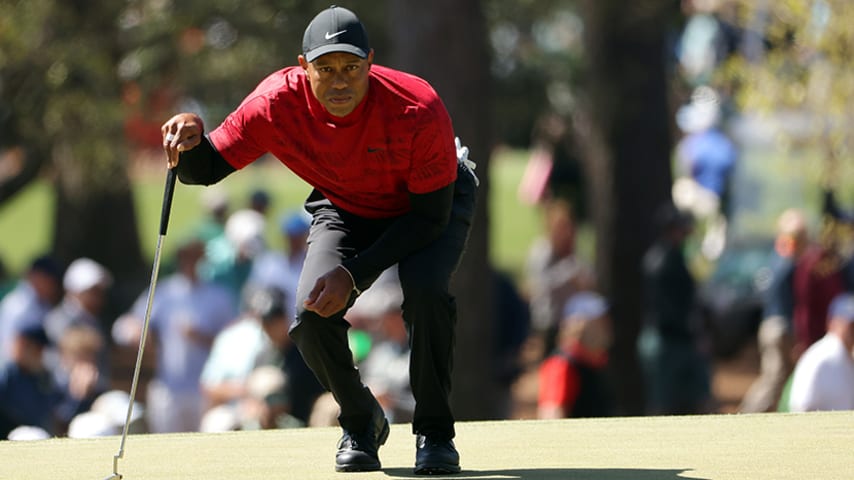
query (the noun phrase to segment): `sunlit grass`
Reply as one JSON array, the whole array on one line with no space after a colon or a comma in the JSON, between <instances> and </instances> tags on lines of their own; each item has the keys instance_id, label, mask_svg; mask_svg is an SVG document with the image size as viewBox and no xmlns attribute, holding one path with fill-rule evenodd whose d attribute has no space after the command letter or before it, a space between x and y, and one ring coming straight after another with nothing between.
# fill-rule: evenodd
<instances>
[{"instance_id":1,"label":"sunlit grass","mask_svg":"<svg viewBox=\"0 0 854 480\"><path fill-rule=\"evenodd\" d=\"M817 183L823 164L819 155L802 152L779 153L761 149L743 151L736 184L738 212L731 226L742 236L767 236L772 232L777 215L786 207L804 207L816 226L820 220L820 192ZM490 256L496 267L520 279L529 246L541 228L541 215L538 207L520 202L518 188L528 157L528 150L499 149L492 158L490 172L491 187L489 199ZM33 256L49 248L53 221L53 195L48 183L40 180L27 187L22 193L0 207L0 258L12 273L19 273ZM281 247L278 227L280 216L300 207L311 188L276 161L265 161L233 174L218 186L229 196L232 210L246 207L251 192L258 187L267 190L272 198L267 234L269 246ZM165 173L149 169L135 175L133 189L143 253L150 259L156 244ZM168 236L163 253L170 253L176 243L175 239L193 228L203 218L202 196L207 188L180 184L176 188ZM595 252L594 237L588 225L581 225L578 246L581 255L591 261ZM844 205L853 209L852 194L841 185L851 185L849 168L841 168L837 191ZM486 173L481 168L477 173L482 176Z\"/></svg>"}]
</instances>

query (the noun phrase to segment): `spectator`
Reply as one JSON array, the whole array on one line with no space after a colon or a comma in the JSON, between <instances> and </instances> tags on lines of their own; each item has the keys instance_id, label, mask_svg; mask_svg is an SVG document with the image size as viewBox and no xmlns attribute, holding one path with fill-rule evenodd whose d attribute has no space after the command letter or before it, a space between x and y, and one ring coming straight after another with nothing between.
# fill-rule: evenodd
<instances>
[{"instance_id":1,"label":"spectator","mask_svg":"<svg viewBox=\"0 0 854 480\"><path fill-rule=\"evenodd\" d=\"M14 333L27 326L43 325L46 316L62 296L62 270L58 262L49 256L40 256L32 261L23 279L19 281L13 290L0 300L0 363L9 359L8 354L11 351Z\"/></svg>"},{"instance_id":2,"label":"spectator","mask_svg":"<svg viewBox=\"0 0 854 480\"><path fill-rule=\"evenodd\" d=\"M266 217L270 207L271 199L270 194L265 190L261 188L257 188L252 191L250 195L248 208L257 212Z\"/></svg>"},{"instance_id":3,"label":"spectator","mask_svg":"<svg viewBox=\"0 0 854 480\"><path fill-rule=\"evenodd\" d=\"M104 336L92 327L84 325L74 325L66 330L59 342L59 365L53 369L54 380L63 393L63 401L59 406L57 412L58 421L61 429L68 428L73 417L90 409L96 398L108 388L109 379L100 376L98 365L99 359L105 358L107 354Z\"/></svg>"},{"instance_id":4,"label":"spectator","mask_svg":"<svg viewBox=\"0 0 854 480\"><path fill-rule=\"evenodd\" d=\"M239 301L253 265L254 259L265 251L266 247L264 237L266 219L259 213L250 209L242 209L231 214L225 224L225 235L208 243L206 251L214 257L206 256L199 268L203 279L225 286L232 294L232 298L235 303Z\"/></svg>"},{"instance_id":5,"label":"spectator","mask_svg":"<svg viewBox=\"0 0 854 480\"><path fill-rule=\"evenodd\" d=\"M604 372L608 358L608 350L612 341L611 325L606 302L600 295L592 292L579 292L571 297L565 305L559 333L557 351L548 357L539 368L538 418L547 419L606 416L611 414L612 398L606 383Z\"/></svg>"},{"instance_id":6,"label":"spectator","mask_svg":"<svg viewBox=\"0 0 854 480\"><path fill-rule=\"evenodd\" d=\"M99 413L109 418L112 424L116 425L120 430L124 428L127 418L127 412L130 401L130 397L129 393L121 390L110 390L99 395L92 404L90 411ZM130 419L127 425L129 434L148 433L145 423L146 410L144 405L138 401L134 401Z\"/></svg>"},{"instance_id":7,"label":"spectator","mask_svg":"<svg viewBox=\"0 0 854 480\"><path fill-rule=\"evenodd\" d=\"M823 337L826 332L828 308L832 300L838 295L846 291L845 261L833 244L812 244L805 250L795 268L793 284L795 303L793 313L794 357L798 358L809 346Z\"/></svg>"},{"instance_id":8,"label":"spectator","mask_svg":"<svg viewBox=\"0 0 854 480\"><path fill-rule=\"evenodd\" d=\"M259 362L259 358L265 350L273 349L272 343L265 333L261 324L261 309L269 309L274 299L274 292L267 290L253 290L247 292L244 310L237 321L230 324L217 334L201 374L200 380L207 409L226 404L236 404L246 396L246 382L251 372Z\"/></svg>"},{"instance_id":9,"label":"spectator","mask_svg":"<svg viewBox=\"0 0 854 480\"><path fill-rule=\"evenodd\" d=\"M660 232L659 237L643 257L644 291L645 304L644 321L638 340L638 351L646 381L647 407L650 414L687 414L707 412L711 401L709 363L699 348L700 336L695 295L695 281L687 265L683 250L686 238L692 233L693 219L672 205L665 205L656 212L656 221Z\"/></svg>"},{"instance_id":10,"label":"spectator","mask_svg":"<svg viewBox=\"0 0 854 480\"><path fill-rule=\"evenodd\" d=\"M242 429L248 430L292 428L305 427L305 421L297 418L290 414L292 407L288 393L294 391L288 384L288 378L283 370L272 365L262 365L253 370L248 379L247 384L248 398L244 401Z\"/></svg>"},{"instance_id":11,"label":"spectator","mask_svg":"<svg viewBox=\"0 0 854 480\"><path fill-rule=\"evenodd\" d=\"M504 416L508 417L512 416L513 402L513 386L525 369L524 363L528 360L524 359L523 349L530 336L530 308L527 302L522 296L513 278L506 272L495 270L493 274L495 303L493 340L495 344L493 366L499 389L493 401L497 404L503 405Z\"/></svg>"},{"instance_id":12,"label":"spectator","mask_svg":"<svg viewBox=\"0 0 854 480\"><path fill-rule=\"evenodd\" d=\"M118 424L114 423L110 417L102 413L93 411L84 411L75 416L71 421L68 428L68 438L93 438L118 435L122 433L123 426Z\"/></svg>"},{"instance_id":13,"label":"spectator","mask_svg":"<svg viewBox=\"0 0 854 480\"><path fill-rule=\"evenodd\" d=\"M691 85L703 85L711 81L720 64L724 62L737 50L740 45L745 47L750 44L749 32L742 32L731 22L732 10L738 8L737 4L712 0L682 0L681 5L686 22L678 40L676 55L681 76Z\"/></svg>"},{"instance_id":14,"label":"spectator","mask_svg":"<svg viewBox=\"0 0 854 480\"><path fill-rule=\"evenodd\" d=\"M44 329L39 325L22 326L13 333L9 355L9 360L0 366L0 439L5 439L16 428L22 426L38 427L51 434L55 434L57 429L55 410L61 399L61 393L54 383L50 372L46 367L43 360L43 352L49 341Z\"/></svg>"},{"instance_id":15,"label":"spectator","mask_svg":"<svg viewBox=\"0 0 854 480\"><path fill-rule=\"evenodd\" d=\"M301 271L302 266L308 249L307 241L310 227L311 217L303 210L290 213L282 219L282 231L285 235L286 248L290 269L296 271Z\"/></svg>"},{"instance_id":16,"label":"spectator","mask_svg":"<svg viewBox=\"0 0 854 480\"><path fill-rule=\"evenodd\" d=\"M690 103L680 109L677 114L677 123L686 135L679 141L676 150L679 172L673 188L673 197L678 207L688 209L703 223L704 233L701 250L707 258L716 259L722 251L725 244L731 182L738 157L738 151L734 143L719 126L721 108L718 93L708 86L700 86L693 92Z\"/></svg>"},{"instance_id":17,"label":"spectator","mask_svg":"<svg viewBox=\"0 0 854 480\"><path fill-rule=\"evenodd\" d=\"M213 407L224 407L208 413L215 417L222 418L229 415L245 428L250 417L255 419L254 414L247 417L247 408L257 413L259 408L264 411L269 408L275 411L271 418L277 418L289 426L306 425L313 402L322 389L312 373L304 363L288 337L291 314L285 313L289 301L286 294L274 288L254 290L247 295L246 311L241 320L229 326L218 335L201 377L202 386L209 405ZM279 396L267 398L267 394L251 396L250 379L254 370L263 366L274 366L282 372L282 391ZM265 400L279 402L274 405L261 403Z\"/></svg>"},{"instance_id":18,"label":"spectator","mask_svg":"<svg viewBox=\"0 0 854 480\"><path fill-rule=\"evenodd\" d=\"M156 433L198 431L204 403L199 383L200 374L209 354L214 338L236 315L236 305L228 290L223 287L200 279L197 266L204 255L204 245L199 238L190 238L182 243L177 251L177 272L161 281L157 286L153 300L150 321L152 336L157 346L157 359L154 376L148 387L146 404L150 431ZM147 291L141 294L129 313L117 320L113 329L113 336L117 343L125 345L139 343L148 297Z\"/></svg>"},{"instance_id":19,"label":"spectator","mask_svg":"<svg viewBox=\"0 0 854 480\"><path fill-rule=\"evenodd\" d=\"M310 217L303 211L297 211L286 215L281 219L280 228L284 245L284 252L271 249L259 254L254 261L245 286L253 289L274 287L284 292L288 298L287 312L290 317L296 314L295 309L296 288L307 250L307 242Z\"/></svg>"},{"instance_id":20,"label":"spectator","mask_svg":"<svg viewBox=\"0 0 854 480\"><path fill-rule=\"evenodd\" d=\"M305 423L290 415L290 405L288 395L287 377L280 368L270 365L264 365L253 369L245 380L245 392L232 403L219 405L209 410L202 419L201 432L217 432L237 430L250 430L292 428L304 427Z\"/></svg>"},{"instance_id":21,"label":"spectator","mask_svg":"<svg viewBox=\"0 0 854 480\"><path fill-rule=\"evenodd\" d=\"M785 384L792 370L792 358L791 354L793 345L792 323L795 301L794 294L794 276L795 266L801 257L808 244L807 222L803 212L797 209L788 209L780 215L777 225L777 234L774 248L776 253L772 265L770 285L763 300L763 318L758 329L758 342L760 357L760 373L745 395L739 410L746 413L768 412L775 410Z\"/></svg>"},{"instance_id":22,"label":"spectator","mask_svg":"<svg viewBox=\"0 0 854 480\"><path fill-rule=\"evenodd\" d=\"M854 410L854 359L851 354L854 347L854 295L847 293L838 296L834 299L829 308L827 332L820 340L810 346L799 359L794 370L789 397L789 411L800 412L822 410Z\"/></svg>"},{"instance_id":23,"label":"spectator","mask_svg":"<svg viewBox=\"0 0 854 480\"><path fill-rule=\"evenodd\" d=\"M564 200L554 200L545 207L545 235L537 239L530 248L527 260L526 271L533 333L543 340L543 356L548 355L554 348L563 306L571 295L589 287L593 281L590 267L577 256L575 249L576 227L572 206Z\"/></svg>"},{"instance_id":24,"label":"spectator","mask_svg":"<svg viewBox=\"0 0 854 480\"><path fill-rule=\"evenodd\" d=\"M51 434L44 429L39 427L30 426L24 425L26 426L21 426L14 429L9 433L7 439L11 441L28 441L45 440L51 438Z\"/></svg>"},{"instance_id":25,"label":"spectator","mask_svg":"<svg viewBox=\"0 0 854 480\"><path fill-rule=\"evenodd\" d=\"M373 392L390 422L395 423L410 422L413 417L415 401L410 384L409 368L410 352L408 340L408 328L403 319L401 306L403 297L397 277L391 274L385 274L359 297L344 318L353 324L360 325L372 333L372 342L370 350L359 366L365 383ZM393 268L386 272L395 272Z\"/></svg>"},{"instance_id":26,"label":"spectator","mask_svg":"<svg viewBox=\"0 0 854 480\"><path fill-rule=\"evenodd\" d=\"M106 306L108 290L113 285L113 277L105 267L89 258L78 258L70 264L63 277L63 283L65 294L61 303L49 312L45 319L45 329L52 345L59 346L67 331L73 327L87 327L98 333L102 345L106 345L107 336L103 327L102 315ZM110 377L108 350L102 347L97 361L99 386L105 388ZM47 360L50 370L62 369L56 347L47 350Z\"/></svg>"},{"instance_id":27,"label":"spectator","mask_svg":"<svg viewBox=\"0 0 854 480\"><path fill-rule=\"evenodd\" d=\"M293 325L293 317L287 314L283 298L269 303L267 308L259 307L259 311L262 321L262 326L273 347L258 359L257 365L274 365L281 369L286 378L287 384L285 391L290 407L290 415L306 425L315 401L325 390L306 363L297 347L288 333Z\"/></svg>"},{"instance_id":28,"label":"spectator","mask_svg":"<svg viewBox=\"0 0 854 480\"><path fill-rule=\"evenodd\" d=\"M229 210L229 201L228 197L222 189L218 187L213 187L203 192L201 204L206 215L197 228L198 235L206 244L213 240L224 236L225 230L225 224L228 218Z\"/></svg>"},{"instance_id":29,"label":"spectator","mask_svg":"<svg viewBox=\"0 0 854 480\"><path fill-rule=\"evenodd\" d=\"M104 339L103 335L92 327L85 325L74 325L67 329L60 340L58 347L59 353L59 364L53 371L56 386L63 392L63 400L59 406L57 414L61 431L69 427L71 421L76 415L88 411L91 407L98 395L105 391L108 385L108 379L100 377L98 363L100 358L104 358L106 354Z\"/></svg>"},{"instance_id":30,"label":"spectator","mask_svg":"<svg viewBox=\"0 0 854 480\"><path fill-rule=\"evenodd\" d=\"M530 205L543 204L556 199L564 199L574 206L574 213L583 219L587 214L587 191L582 164L573 140L573 128L566 116L554 111L547 111L539 117L533 129L531 154L519 185L518 196L522 202Z\"/></svg>"},{"instance_id":31,"label":"spectator","mask_svg":"<svg viewBox=\"0 0 854 480\"><path fill-rule=\"evenodd\" d=\"M105 267L90 258L78 258L70 264L63 277L63 285L65 292L62 302L45 317L45 330L52 344L58 345L65 331L72 326L82 325L90 327L103 334L101 315L106 304L108 289L113 285L113 277Z\"/></svg>"}]
</instances>

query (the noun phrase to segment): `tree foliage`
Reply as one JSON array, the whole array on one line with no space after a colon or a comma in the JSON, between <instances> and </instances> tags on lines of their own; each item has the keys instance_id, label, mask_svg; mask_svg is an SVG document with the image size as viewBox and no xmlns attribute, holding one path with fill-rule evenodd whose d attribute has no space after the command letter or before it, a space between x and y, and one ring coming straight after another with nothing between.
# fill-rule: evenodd
<instances>
[{"instance_id":1,"label":"tree foliage","mask_svg":"<svg viewBox=\"0 0 854 480\"><path fill-rule=\"evenodd\" d=\"M792 119L789 125L780 125L777 134L777 146L784 149L798 148L815 152L825 159L818 170L822 181L829 184L838 183L839 161L849 156L854 148L854 137L851 133L854 92L854 71L851 67L851 59L854 54L854 12L846 0L832 0L760 2L736 0L734 20L740 28L761 38L760 48L741 48L723 64L717 73L716 81L732 92L739 110L762 116L768 120L785 115Z\"/></svg>"},{"instance_id":2,"label":"tree foliage","mask_svg":"<svg viewBox=\"0 0 854 480\"><path fill-rule=\"evenodd\" d=\"M532 129L543 112L553 112L567 116L576 104L574 91L578 78L582 53L582 22L577 13L577 2L564 0L525 1L492 0L483 3L489 30L489 37L491 48L491 74L494 81L494 121L497 138L503 143L526 148L531 140Z\"/></svg>"},{"instance_id":3,"label":"tree foliage","mask_svg":"<svg viewBox=\"0 0 854 480\"><path fill-rule=\"evenodd\" d=\"M122 189L128 186L115 180L115 158L127 158L126 147L156 149L159 124L180 106L200 111L211 124L220 121L264 75L296 61L305 24L328 3L311 0L255 0L240 2L232 0L149 0L70 2L0 0L0 147L25 146L28 166L37 167L51 163L59 146L86 174L79 178L98 188ZM526 147L537 114L549 108L567 109L572 103L571 86L578 63L581 27L571 1L523 2L492 0L484 3L495 85L493 92L498 141ZM379 63L389 63L395 45L389 42L389 2L354 5L369 28Z\"/></svg>"}]
</instances>

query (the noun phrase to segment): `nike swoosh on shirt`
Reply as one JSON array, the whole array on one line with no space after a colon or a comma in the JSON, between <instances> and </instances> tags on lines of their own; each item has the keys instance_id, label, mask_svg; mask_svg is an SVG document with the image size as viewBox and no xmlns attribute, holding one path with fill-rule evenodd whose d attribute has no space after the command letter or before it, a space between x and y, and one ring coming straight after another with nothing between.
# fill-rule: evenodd
<instances>
[{"instance_id":1,"label":"nike swoosh on shirt","mask_svg":"<svg viewBox=\"0 0 854 480\"><path fill-rule=\"evenodd\" d=\"M325 33L325 38L326 40L330 40L346 32L348 30L344 30L331 34L328 32Z\"/></svg>"},{"instance_id":2,"label":"nike swoosh on shirt","mask_svg":"<svg viewBox=\"0 0 854 480\"><path fill-rule=\"evenodd\" d=\"M369 152L367 153L375 153L384 150L383 148L376 148L368 147L367 151Z\"/></svg>"}]
</instances>

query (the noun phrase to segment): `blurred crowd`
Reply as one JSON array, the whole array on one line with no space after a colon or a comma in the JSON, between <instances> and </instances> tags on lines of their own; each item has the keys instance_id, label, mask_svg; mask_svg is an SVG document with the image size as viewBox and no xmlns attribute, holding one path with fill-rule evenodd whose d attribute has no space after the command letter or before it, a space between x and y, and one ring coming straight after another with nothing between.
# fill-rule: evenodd
<instances>
[{"instance_id":1,"label":"blurred crowd","mask_svg":"<svg viewBox=\"0 0 854 480\"><path fill-rule=\"evenodd\" d=\"M113 371L118 350L128 357L144 344L150 370L139 387L128 426L130 432L204 432L336 425L338 404L321 387L291 341L287 331L296 309L293 300L307 241L309 220L301 210L277 218L282 246L269 247L264 235L269 217L267 192L254 192L248 206L230 212L228 199L213 189L203 199L204 219L191 233L178 237L173 268L158 281L150 305L147 287L119 318L105 318L105 305L115 279L105 267L88 258L78 258L65 267L47 255L34 259L16 285L0 299L0 435L12 439L114 435L122 432L130 401L127 385L129 370ZM494 359L501 384L509 394L523 375L535 376L536 406L529 418L558 418L616 415L613 379L607 367L614 332L608 298L599 290L593 267L576 249L579 221L571 200L546 193L541 202L542 233L531 245L521 280L496 275L498 313ZM751 412L854 409L854 265L811 231L804 211L791 207L780 214L768 269L772 273L763 294L762 319L756 334L760 374L744 397L740 411ZM643 323L637 342L637 360L644 377L647 415L712 413L718 411L712 388L714 361L697 296L699 281L693 272L684 246L695 233L696 218L688 211L667 203L655 213L658 235L642 259L644 300ZM351 325L350 348L364 378L392 422L410 422L414 406L408 371L408 333L402 318L402 296L394 267L358 298L345 317ZM845 223L853 220L828 192L824 209L828 219ZM511 397L505 408L507 419L521 414Z\"/></svg>"},{"instance_id":2,"label":"blurred crowd","mask_svg":"<svg viewBox=\"0 0 854 480\"><path fill-rule=\"evenodd\" d=\"M64 266L48 255L34 259L20 279L0 299L0 438L88 437L122 433L130 401L130 369L115 366L132 364L139 347L144 347L143 373L128 429L134 432L216 431L307 426L322 389L287 336L295 310L294 299L308 235L309 217L302 211L288 212L277 220L282 246L268 247L265 234L270 217L270 195L264 190L254 191L245 207L233 210L225 193L212 188L203 195L201 223L176 239L174 259L156 283L150 299L148 286L126 312L109 319L107 305L116 286L111 271L91 258L79 258ZM373 317L363 320L379 335L384 325ZM318 420L328 424L336 418L327 413ZM363 315L380 318L386 312L372 312ZM385 373L379 372L377 382L383 381Z\"/></svg>"},{"instance_id":3,"label":"blurred crowd","mask_svg":"<svg viewBox=\"0 0 854 480\"><path fill-rule=\"evenodd\" d=\"M270 193L258 189L236 210L225 193L212 186L204 191L200 225L178 239L173 269L160 278L150 299L147 287L127 311L110 319L105 307L115 280L106 267L87 257L63 265L49 256L36 257L14 285L0 294L0 439L76 438L121 434L129 410L128 369L115 371L119 355L132 363L138 347L144 344L148 366L133 405L129 432L205 432L337 425L337 404L319 384L288 336L310 221L302 210L272 218ZM711 70L732 46L733 33L720 13L702 7L705 2L684 2L693 7L678 49L678 62L692 93L675 118L680 137L674 153L673 201L660 206L654 214L656 237L642 258L643 313L636 348L637 362L643 375L645 412L650 415L711 413L719 410L713 389L715 357L699 293L704 279L694 272L687 243L699 242L698 253L713 265L728 248L731 184L740 151L722 126L727 99L708 84ZM517 279L497 271L494 364L506 397L506 417L520 416L511 394L522 377L534 376L537 419L617 415L612 374L607 366L614 336L609 299L599 286L591 260L578 253L577 232L588 215L582 168L566 139L572 135L557 115L547 115L539 130L519 192L521 200L537 204L543 220L539 237L530 245L524 271ZM773 245L768 246L767 279L761 293L761 317L753 336L759 352L758 375L738 407L741 412L854 410L854 261L820 229L811 228L803 205L793 205L778 214ZM415 404L409 384L409 347L396 271L392 267L358 298L347 314L351 350L362 375L392 422L410 422ZM828 224L851 225L854 219L827 191L821 215ZM264 235L272 221L281 233L279 245L269 245Z\"/></svg>"}]
</instances>

